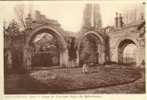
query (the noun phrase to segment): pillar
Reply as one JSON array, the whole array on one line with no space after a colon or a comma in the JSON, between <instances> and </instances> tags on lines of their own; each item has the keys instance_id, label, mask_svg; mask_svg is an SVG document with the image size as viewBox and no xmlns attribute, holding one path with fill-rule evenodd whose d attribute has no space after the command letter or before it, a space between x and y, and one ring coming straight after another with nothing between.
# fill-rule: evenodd
<instances>
[{"instance_id":1,"label":"pillar","mask_svg":"<svg viewBox=\"0 0 147 100\"><path fill-rule=\"evenodd\" d=\"M141 47L136 49L138 50L135 52L137 52L136 61L136 66L138 67L142 67L142 63L144 59L145 62L145 58L144 54L145 56L144 50L145 49Z\"/></svg>"},{"instance_id":2,"label":"pillar","mask_svg":"<svg viewBox=\"0 0 147 100\"><path fill-rule=\"evenodd\" d=\"M24 60L23 58L23 63L24 69L29 70L31 67L31 55L32 57L31 51L29 47L24 47L24 52L23 56Z\"/></svg>"},{"instance_id":3,"label":"pillar","mask_svg":"<svg viewBox=\"0 0 147 100\"><path fill-rule=\"evenodd\" d=\"M76 50L76 54L77 56L76 61L76 65L79 66L79 56L80 58L79 52L80 51Z\"/></svg>"},{"instance_id":4,"label":"pillar","mask_svg":"<svg viewBox=\"0 0 147 100\"><path fill-rule=\"evenodd\" d=\"M98 50L99 60L98 58L99 62L98 60L99 64L104 64L105 62L105 54L104 50L105 50L103 45L101 44L99 44L98 46Z\"/></svg>"},{"instance_id":5,"label":"pillar","mask_svg":"<svg viewBox=\"0 0 147 100\"><path fill-rule=\"evenodd\" d=\"M144 67L143 63L146 63L145 62L145 40L143 38L139 38L137 49L136 54L137 54L136 57L136 66L139 67ZM144 59L144 62L143 61Z\"/></svg>"},{"instance_id":6,"label":"pillar","mask_svg":"<svg viewBox=\"0 0 147 100\"><path fill-rule=\"evenodd\" d=\"M65 51L60 51L60 67L68 67L68 49L63 50Z\"/></svg>"},{"instance_id":7,"label":"pillar","mask_svg":"<svg viewBox=\"0 0 147 100\"><path fill-rule=\"evenodd\" d=\"M7 63L9 65L5 67L9 67L7 68L10 69L12 68L12 55L10 50L8 50L6 51L7 57L6 55L7 59Z\"/></svg>"},{"instance_id":8,"label":"pillar","mask_svg":"<svg viewBox=\"0 0 147 100\"><path fill-rule=\"evenodd\" d=\"M123 63L123 50L120 50L123 48L118 48L118 63Z\"/></svg>"}]
</instances>

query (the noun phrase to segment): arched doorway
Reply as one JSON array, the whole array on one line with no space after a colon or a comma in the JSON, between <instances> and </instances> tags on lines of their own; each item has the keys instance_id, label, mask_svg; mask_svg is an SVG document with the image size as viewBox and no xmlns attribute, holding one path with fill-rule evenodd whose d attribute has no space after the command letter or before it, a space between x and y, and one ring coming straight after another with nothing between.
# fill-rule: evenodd
<instances>
[{"instance_id":1,"label":"arched doorway","mask_svg":"<svg viewBox=\"0 0 147 100\"><path fill-rule=\"evenodd\" d=\"M36 35L32 41L31 45L33 48L34 52L32 56L32 66L35 67L46 67L55 66L59 66L60 58L60 53L59 44L57 43L57 39L49 33L42 32L42 33Z\"/></svg>"},{"instance_id":2,"label":"arched doorway","mask_svg":"<svg viewBox=\"0 0 147 100\"><path fill-rule=\"evenodd\" d=\"M118 46L118 63L123 64L136 64L137 50L137 46L135 42L133 40L129 39L125 39L121 41Z\"/></svg>"},{"instance_id":3,"label":"arched doorway","mask_svg":"<svg viewBox=\"0 0 147 100\"><path fill-rule=\"evenodd\" d=\"M83 63L87 63L85 62L92 64L90 65L102 64L104 63L104 59L105 55L104 50L104 42L102 37L96 32L91 31L86 33L79 39L78 49L79 61L79 65L82 65Z\"/></svg>"},{"instance_id":4,"label":"arched doorway","mask_svg":"<svg viewBox=\"0 0 147 100\"><path fill-rule=\"evenodd\" d=\"M53 66L59 66L64 67L62 66L67 66L68 62L68 54L67 45L63 37L59 32L52 28L48 26L43 26L36 29L37 30L32 31L32 33L27 37L24 52L24 64L27 68L27 69L32 67L33 66L42 66L46 67Z\"/></svg>"}]
</instances>

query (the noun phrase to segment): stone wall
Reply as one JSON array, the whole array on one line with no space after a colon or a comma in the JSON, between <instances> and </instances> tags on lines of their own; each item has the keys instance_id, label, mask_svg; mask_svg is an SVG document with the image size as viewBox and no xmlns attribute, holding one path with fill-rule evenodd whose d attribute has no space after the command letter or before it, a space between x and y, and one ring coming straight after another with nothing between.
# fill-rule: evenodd
<instances>
[{"instance_id":1,"label":"stone wall","mask_svg":"<svg viewBox=\"0 0 147 100\"><path fill-rule=\"evenodd\" d=\"M137 47L137 54L136 65L142 64L141 63L144 58L145 60L144 54L145 56L144 50L145 52L145 47L141 46L140 44L141 40L144 41L144 40L138 38L140 38L139 35L141 32L140 30L137 30L137 28L139 25L139 24L137 25L133 25L128 27L124 27L120 29L117 29L107 33L110 39L109 46L110 44L110 53L111 61L114 62L118 63L119 58L118 57L118 47L121 42L126 39L128 39L134 42Z\"/></svg>"}]
</instances>

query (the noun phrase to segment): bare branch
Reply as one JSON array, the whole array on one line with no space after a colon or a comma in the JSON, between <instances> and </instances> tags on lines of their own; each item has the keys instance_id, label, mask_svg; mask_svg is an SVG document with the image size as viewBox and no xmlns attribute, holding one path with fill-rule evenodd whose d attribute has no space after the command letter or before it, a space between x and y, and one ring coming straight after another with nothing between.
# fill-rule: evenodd
<instances>
[{"instance_id":1,"label":"bare branch","mask_svg":"<svg viewBox=\"0 0 147 100\"><path fill-rule=\"evenodd\" d=\"M17 18L18 18L18 20L23 28L25 28L25 13L24 9L25 11L25 7L22 3L22 5L16 5L14 8L15 13Z\"/></svg>"}]
</instances>

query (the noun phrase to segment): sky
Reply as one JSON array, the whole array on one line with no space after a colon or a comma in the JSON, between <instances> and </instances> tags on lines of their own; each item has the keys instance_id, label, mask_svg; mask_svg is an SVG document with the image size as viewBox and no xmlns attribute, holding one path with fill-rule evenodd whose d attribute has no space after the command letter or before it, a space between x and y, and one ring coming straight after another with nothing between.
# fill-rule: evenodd
<instances>
[{"instance_id":1,"label":"sky","mask_svg":"<svg viewBox=\"0 0 147 100\"><path fill-rule=\"evenodd\" d=\"M35 1L27 2L29 1L17 2L12 2L8 1L10 2L0 2L0 8L2 13L3 13L1 17L0 15L0 19L6 20L8 22L12 19L14 19L16 15L15 15L14 11L14 7L17 5L21 5L24 4L25 6L26 11L28 11L28 9L32 9L32 11L38 10L48 18L51 19L58 20L58 21L61 25L62 28L68 31L76 32L80 30L82 24L83 12L85 7L86 6L84 5L88 3L76 2L73 3L69 2L39 2ZM113 25L114 23L114 17L116 12L124 13L126 10L130 10L136 7L140 8L141 3L112 3L108 2L108 3L103 2L98 4L100 4L100 11L102 19L102 26L104 27L109 25Z\"/></svg>"}]
</instances>

